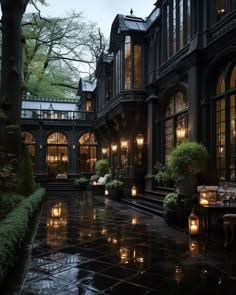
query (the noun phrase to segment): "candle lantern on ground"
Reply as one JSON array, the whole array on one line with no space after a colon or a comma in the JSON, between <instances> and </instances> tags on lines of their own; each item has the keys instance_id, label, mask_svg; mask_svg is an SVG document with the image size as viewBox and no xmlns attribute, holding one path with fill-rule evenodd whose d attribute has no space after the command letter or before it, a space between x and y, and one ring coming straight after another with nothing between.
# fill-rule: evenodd
<instances>
[{"instance_id":1,"label":"candle lantern on ground","mask_svg":"<svg viewBox=\"0 0 236 295\"><path fill-rule=\"evenodd\" d=\"M192 211L188 218L188 224L189 234L192 235L198 235L199 233L199 219L197 215L195 213L193 208Z\"/></svg>"},{"instance_id":2,"label":"candle lantern on ground","mask_svg":"<svg viewBox=\"0 0 236 295\"><path fill-rule=\"evenodd\" d=\"M135 197L137 194L137 189L135 185L133 185L131 189L131 193L132 197Z\"/></svg>"}]
</instances>

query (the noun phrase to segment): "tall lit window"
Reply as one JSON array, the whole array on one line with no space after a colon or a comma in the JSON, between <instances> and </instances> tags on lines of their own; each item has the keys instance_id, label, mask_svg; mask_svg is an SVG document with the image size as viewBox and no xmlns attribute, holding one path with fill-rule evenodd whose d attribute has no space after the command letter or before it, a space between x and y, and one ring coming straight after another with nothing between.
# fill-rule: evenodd
<instances>
[{"instance_id":1,"label":"tall lit window","mask_svg":"<svg viewBox=\"0 0 236 295\"><path fill-rule=\"evenodd\" d=\"M141 88L142 86L142 81L141 74L142 76L141 69L141 46L135 44L134 47L134 88Z\"/></svg>"},{"instance_id":2,"label":"tall lit window","mask_svg":"<svg viewBox=\"0 0 236 295\"><path fill-rule=\"evenodd\" d=\"M172 29L172 54L175 54L176 52L176 45L177 39L176 41L177 33L177 26L176 11L177 11L176 8L176 0L173 0L173 4L172 17L172 23L173 21L172 26L173 26Z\"/></svg>"},{"instance_id":3,"label":"tall lit window","mask_svg":"<svg viewBox=\"0 0 236 295\"><path fill-rule=\"evenodd\" d=\"M28 149L31 156L32 164L33 168L35 164L35 144L36 144L34 135L32 133L28 132L24 131L26 132L23 132L24 137L24 141L25 145L29 148Z\"/></svg>"},{"instance_id":4,"label":"tall lit window","mask_svg":"<svg viewBox=\"0 0 236 295\"><path fill-rule=\"evenodd\" d=\"M116 72L115 77L116 78L115 83L115 94L118 94L121 90L121 51L120 49L116 52L115 61L115 68Z\"/></svg>"},{"instance_id":5,"label":"tall lit window","mask_svg":"<svg viewBox=\"0 0 236 295\"><path fill-rule=\"evenodd\" d=\"M228 67L230 68L229 72L226 67L219 76L216 82L216 86L215 109L215 146L216 164L216 168L218 179L222 179L236 181L236 67L235 65L232 67ZM226 87L229 85L229 88Z\"/></svg>"},{"instance_id":6,"label":"tall lit window","mask_svg":"<svg viewBox=\"0 0 236 295\"><path fill-rule=\"evenodd\" d=\"M184 46L190 42L190 28L191 6L191 0L167 0L163 7L163 35L165 36L164 40L163 49L163 61L167 60L170 57L175 54L179 50L181 50Z\"/></svg>"},{"instance_id":7,"label":"tall lit window","mask_svg":"<svg viewBox=\"0 0 236 295\"><path fill-rule=\"evenodd\" d=\"M125 61L125 89L130 89L131 87L131 38L130 36L126 36L125 39L125 51L124 55Z\"/></svg>"},{"instance_id":8,"label":"tall lit window","mask_svg":"<svg viewBox=\"0 0 236 295\"><path fill-rule=\"evenodd\" d=\"M187 118L188 112L187 114L188 107L187 98L185 93L181 91L179 91L172 95L169 99L166 108L164 120L165 136L165 156L166 162L168 162L170 153L176 144L180 143L183 138L177 138L176 134L177 128L183 128L187 129L188 125L188 116Z\"/></svg>"},{"instance_id":9,"label":"tall lit window","mask_svg":"<svg viewBox=\"0 0 236 295\"><path fill-rule=\"evenodd\" d=\"M184 42L184 13L183 0L179 0L179 49L183 48Z\"/></svg>"},{"instance_id":10,"label":"tall lit window","mask_svg":"<svg viewBox=\"0 0 236 295\"><path fill-rule=\"evenodd\" d=\"M94 172L95 164L97 160L97 144L96 139L94 133L89 132L84 134L79 138L79 158L80 172L82 172L89 173Z\"/></svg>"}]
</instances>

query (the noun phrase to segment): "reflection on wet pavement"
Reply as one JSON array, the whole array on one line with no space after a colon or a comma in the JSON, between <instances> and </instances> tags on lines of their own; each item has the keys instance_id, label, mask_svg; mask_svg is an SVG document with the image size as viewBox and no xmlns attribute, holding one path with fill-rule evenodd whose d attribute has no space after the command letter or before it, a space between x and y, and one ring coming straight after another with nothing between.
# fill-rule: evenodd
<instances>
[{"instance_id":1,"label":"reflection on wet pavement","mask_svg":"<svg viewBox=\"0 0 236 295\"><path fill-rule=\"evenodd\" d=\"M38 230L32 249L32 253L23 288L22 294L85 294L89 295L98 294L161 294L224 294L235 294L236 280L236 268L235 249L224 252L222 244L212 241L209 245L199 238L191 239L184 233L174 231L165 224L161 218L143 214L116 202L104 202L102 197L95 199L88 194L83 193L76 195L69 196L61 194L56 197L49 195L45 203Z\"/></svg>"}]
</instances>

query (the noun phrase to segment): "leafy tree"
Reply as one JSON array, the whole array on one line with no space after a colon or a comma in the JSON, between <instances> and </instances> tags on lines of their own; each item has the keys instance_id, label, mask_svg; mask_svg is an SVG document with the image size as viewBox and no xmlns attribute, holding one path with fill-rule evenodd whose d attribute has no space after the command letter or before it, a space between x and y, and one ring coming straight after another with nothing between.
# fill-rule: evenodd
<instances>
[{"instance_id":1,"label":"leafy tree","mask_svg":"<svg viewBox=\"0 0 236 295\"><path fill-rule=\"evenodd\" d=\"M22 50L22 35L21 28L22 18L29 0L2 0L0 1L2 13L1 26L2 24L2 49L1 72L1 82L0 105L0 111L4 111L8 117L10 124L19 124L20 120L20 107L22 92L22 60L21 56ZM13 137L8 133L1 132L1 137L7 137L7 143L2 149L19 157L20 153L20 131L19 129ZM37 0L42 3L45 3L45 0ZM0 142L4 142L1 138Z\"/></svg>"},{"instance_id":2,"label":"leafy tree","mask_svg":"<svg viewBox=\"0 0 236 295\"><path fill-rule=\"evenodd\" d=\"M35 95L44 95L45 89L49 90L50 86L52 87L51 92L56 96L68 95L68 89L75 92L78 87L79 76L87 67L89 76L94 72L96 60L104 50L105 46L105 42L103 36L95 24L85 22L81 13L76 13L72 12L68 17L60 18L43 18L39 13L25 16L23 25L23 29L25 41L24 50L24 63L23 67L24 79L24 90Z\"/></svg>"}]
</instances>

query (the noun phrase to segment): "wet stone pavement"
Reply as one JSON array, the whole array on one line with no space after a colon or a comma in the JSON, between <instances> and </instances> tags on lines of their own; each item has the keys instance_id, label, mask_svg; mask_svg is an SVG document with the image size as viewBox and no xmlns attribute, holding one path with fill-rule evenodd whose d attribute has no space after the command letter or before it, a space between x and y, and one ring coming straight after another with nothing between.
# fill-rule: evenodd
<instances>
[{"instance_id":1,"label":"wet stone pavement","mask_svg":"<svg viewBox=\"0 0 236 295\"><path fill-rule=\"evenodd\" d=\"M162 218L141 213L132 209L121 203L109 201L101 197L94 198L88 194L84 193L68 195L61 192L57 195L49 195L43 207L39 222L38 230L33 243L31 256L21 294L25 295L36 294L56 294L60 295L73 294L85 295L115 294L128 295L179 294L235 294L236 286L236 249L223 250L223 241L212 240L209 244L201 238L191 239L183 232L176 231L166 225Z\"/></svg>"}]
</instances>

